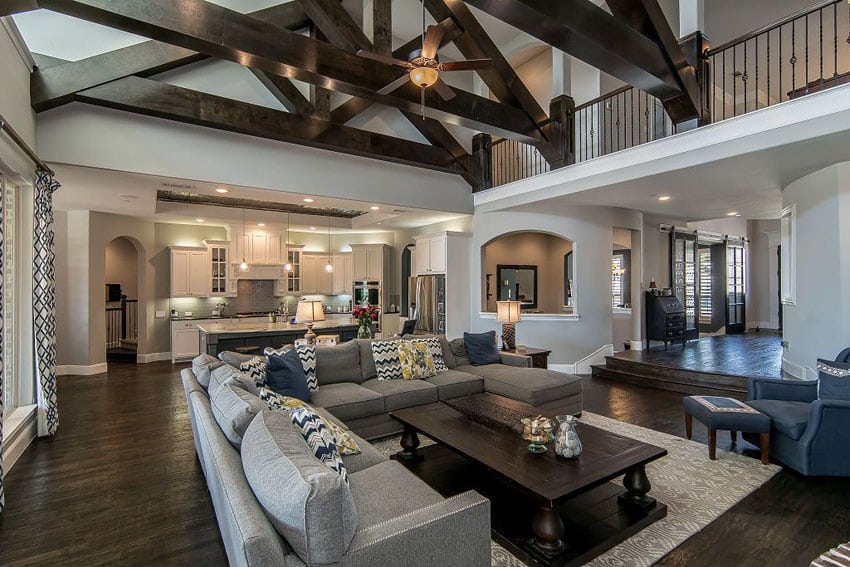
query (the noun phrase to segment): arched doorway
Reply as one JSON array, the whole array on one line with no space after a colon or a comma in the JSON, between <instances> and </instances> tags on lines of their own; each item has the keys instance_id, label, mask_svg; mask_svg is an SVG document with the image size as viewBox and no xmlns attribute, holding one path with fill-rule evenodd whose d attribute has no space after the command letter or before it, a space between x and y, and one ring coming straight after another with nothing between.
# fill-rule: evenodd
<instances>
[{"instance_id":1,"label":"arched doorway","mask_svg":"<svg viewBox=\"0 0 850 567\"><path fill-rule=\"evenodd\" d=\"M105 296L106 355L107 361L119 361L136 362L138 348L139 326L139 283L138 268L139 252L136 244L128 237L116 237L105 248Z\"/></svg>"}]
</instances>

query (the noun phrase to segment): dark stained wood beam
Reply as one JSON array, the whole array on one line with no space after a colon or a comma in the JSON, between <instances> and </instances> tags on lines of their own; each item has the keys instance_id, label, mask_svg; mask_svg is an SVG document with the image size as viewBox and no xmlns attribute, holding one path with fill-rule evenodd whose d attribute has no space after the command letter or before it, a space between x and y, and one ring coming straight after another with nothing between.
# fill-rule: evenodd
<instances>
[{"instance_id":1,"label":"dark stained wood beam","mask_svg":"<svg viewBox=\"0 0 850 567\"><path fill-rule=\"evenodd\" d=\"M306 12L333 45L350 51L362 50L373 51L375 47L347 12L334 0L298 0ZM447 129L437 121L402 109L403 116L432 144L445 149L458 160L459 167L466 169L468 154Z\"/></svg>"},{"instance_id":2,"label":"dark stained wood beam","mask_svg":"<svg viewBox=\"0 0 850 567\"><path fill-rule=\"evenodd\" d=\"M8 16L23 12L35 10L39 8L37 0L3 0L0 4L0 17Z\"/></svg>"},{"instance_id":3,"label":"dark stained wood beam","mask_svg":"<svg viewBox=\"0 0 850 567\"><path fill-rule=\"evenodd\" d=\"M278 101L290 112L305 115L310 115L314 114L316 110L314 106L301 92L293 82L286 78L270 74L264 71L253 69L249 69L255 76Z\"/></svg>"},{"instance_id":4,"label":"dark stained wood beam","mask_svg":"<svg viewBox=\"0 0 850 567\"><path fill-rule=\"evenodd\" d=\"M201 126L302 145L458 174L462 173L453 167L454 159L448 152L440 148L356 129L314 117L302 116L229 99L139 77L129 77L77 93L73 98L81 102Z\"/></svg>"},{"instance_id":5,"label":"dark stained wood beam","mask_svg":"<svg viewBox=\"0 0 850 567\"><path fill-rule=\"evenodd\" d=\"M40 7L162 41L288 78L295 79L413 112L419 111L420 92L413 84L386 95L377 94L378 90L398 78L401 73L387 65L362 58L329 45L203 0L183 0L177 3L166 0L148 0L144 3L133 0L38 0ZM445 102L435 93L426 93L426 114L432 118L528 143L535 143L541 136L535 125L521 110L457 89L455 98Z\"/></svg>"},{"instance_id":6,"label":"dark stained wood beam","mask_svg":"<svg viewBox=\"0 0 850 567\"><path fill-rule=\"evenodd\" d=\"M605 0L615 16L643 35L650 38L662 47L669 67L676 77L683 92L671 98L661 100L674 122L700 117L701 93L697 80L695 68L689 63L657 0Z\"/></svg>"},{"instance_id":7,"label":"dark stained wood beam","mask_svg":"<svg viewBox=\"0 0 850 567\"><path fill-rule=\"evenodd\" d=\"M372 41L374 46L375 52L384 55L390 55L392 52L392 0L371 0L372 13L363 17L371 17L372 23L373 36Z\"/></svg>"},{"instance_id":8,"label":"dark stained wood beam","mask_svg":"<svg viewBox=\"0 0 850 567\"><path fill-rule=\"evenodd\" d=\"M75 92L132 75L146 77L208 58L208 56L189 49L152 40L62 65L38 69L31 77L31 101L34 111L39 112L70 102ZM298 4L292 2L251 13L251 16L291 30L303 29L309 24L309 20Z\"/></svg>"},{"instance_id":9,"label":"dark stained wood beam","mask_svg":"<svg viewBox=\"0 0 850 567\"><path fill-rule=\"evenodd\" d=\"M330 120L331 100L331 91L323 88L316 84L310 84L310 103L314 106L316 116L326 120ZM327 42L328 40L319 27L315 23L311 23L310 30L310 37L318 41ZM335 1L333 2L339 6Z\"/></svg>"},{"instance_id":10,"label":"dark stained wood beam","mask_svg":"<svg viewBox=\"0 0 850 567\"><path fill-rule=\"evenodd\" d=\"M577 58L651 94L665 101L682 93L679 81L670 68L663 49L651 39L587 0L465 0L470 4L511 25Z\"/></svg>"}]
</instances>

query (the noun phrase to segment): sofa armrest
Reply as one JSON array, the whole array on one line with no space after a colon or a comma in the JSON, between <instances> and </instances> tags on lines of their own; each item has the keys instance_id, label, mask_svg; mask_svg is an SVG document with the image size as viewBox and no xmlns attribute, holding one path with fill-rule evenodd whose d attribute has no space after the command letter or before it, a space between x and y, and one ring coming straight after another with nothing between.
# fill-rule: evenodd
<instances>
[{"instance_id":1,"label":"sofa armrest","mask_svg":"<svg viewBox=\"0 0 850 567\"><path fill-rule=\"evenodd\" d=\"M422 508L378 524L361 528L355 534L349 549L340 561L340 565L402 565L409 567L440 565L489 566L491 561L490 544L490 501L476 492L468 491L433 505Z\"/></svg>"},{"instance_id":2,"label":"sofa armrest","mask_svg":"<svg viewBox=\"0 0 850 567\"><path fill-rule=\"evenodd\" d=\"M840 445L846 445L845 437L850 428L850 401L844 400L816 400L811 403L809 414L809 421L805 432L800 442L805 444L814 439L819 439L824 435L833 435L837 444L833 445L837 450Z\"/></svg>"},{"instance_id":3,"label":"sofa armrest","mask_svg":"<svg viewBox=\"0 0 850 567\"><path fill-rule=\"evenodd\" d=\"M781 379L759 378L748 378L748 400L769 399L776 400L805 402L809 403L817 399L817 381L785 380Z\"/></svg>"},{"instance_id":4,"label":"sofa armrest","mask_svg":"<svg viewBox=\"0 0 850 567\"><path fill-rule=\"evenodd\" d=\"M531 357L520 354L501 352L501 364L509 366L525 368L532 367L532 361Z\"/></svg>"}]
</instances>

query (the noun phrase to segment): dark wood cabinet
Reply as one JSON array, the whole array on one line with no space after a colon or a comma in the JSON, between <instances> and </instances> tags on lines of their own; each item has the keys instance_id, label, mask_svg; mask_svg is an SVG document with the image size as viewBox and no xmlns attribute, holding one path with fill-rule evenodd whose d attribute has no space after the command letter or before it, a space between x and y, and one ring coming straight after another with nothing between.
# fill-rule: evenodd
<instances>
[{"instance_id":1,"label":"dark wood cabinet","mask_svg":"<svg viewBox=\"0 0 850 567\"><path fill-rule=\"evenodd\" d=\"M681 341L684 347L686 340L686 327L685 308L676 296L661 296L646 292L646 326L648 345L651 340L663 341L666 349L669 342Z\"/></svg>"}]
</instances>

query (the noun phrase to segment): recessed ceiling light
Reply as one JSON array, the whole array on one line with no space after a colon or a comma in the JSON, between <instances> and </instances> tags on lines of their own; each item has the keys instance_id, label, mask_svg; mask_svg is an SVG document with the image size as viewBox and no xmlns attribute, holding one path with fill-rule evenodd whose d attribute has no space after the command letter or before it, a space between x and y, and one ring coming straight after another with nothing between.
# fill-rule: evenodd
<instances>
[{"instance_id":1,"label":"recessed ceiling light","mask_svg":"<svg viewBox=\"0 0 850 567\"><path fill-rule=\"evenodd\" d=\"M195 218L196 222L201 223L205 222L205 219L201 218Z\"/></svg>"},{"instance_id":2,"label":"recessed ceiling light","mask_svg":"<svg viewBox=\"0 0 850 567\"><path fill-rule=\"evenodd\" d=\"M374 211L376 211L380 210L380 207L378 206L371 206L370 209Z\"/></svg>"},{"instance_id":3,"label":"recessed ceiling light","mask_svg":"<svg viewBox=\"0 0 850 567\"><path fill-rule=\"evenodd\" d=\"M735 216L739 216L739 213L738 213L734 211L726 213L726 216L731 216L729 217Z\"/></svg>"},{"instance_id":4,"label":"recessed ceiling light","mask_svg":"<svg viewBox=\"0 0 850 567\"><path fill-rule=\"evenodd\" d=\"M311 203L315 201L313 200L315 199L307 197L309 198L303 198L303 202L307 203Z\"/></svg>"},{"instance_id":5,"label":"recessed ceiling light","mask_svg":"<svg viewBox=\"0 0 850 567\"><path fill-rule=\"evenodd\" d=\"M314 230L312 231L316 230L316 227L315 226L311 226L310 225L309 230Z\"/></svg>"},{"instance_id":6,"label":"recessed ceiling light","mask_svg":"<svg viewBox=\"0 0 850 567\"><path fill-rule=\"evenodd\" d=\"M215 189L216 192L221 194L225 194L229 192L229 190L225 188L221 187Z\"/></svg>"},{"instance_id":7,"label":"recessed ceiling light","mask_svg":"<svg viewBox=\"0 0 850 567\"><path fill-rule=\"evenodd\" d=\"M669 201L671 198L671 196L667 195L661 195L663 196L659 196L658 199L660 201Z\"/></svg>"},{"instance_id":8,"label":"recessed ceiling light","mask_svg":"<svg viewBox=\"0 0 850 567\"><path fill-rule=\"evenodd\" d=\"M379 225L383 224L380 222L375 223L378 225Z\"/></svg>"},{"instance_id":9,"label":"recessed ceiling light","mask_svg":"<svg viewBox=\"0 0 850 567\"><path fill-rule=\"evenodd\" d=\"M259 222L257 224L258 227L264 227L266 226L265 223Z\"/></svg>"}]
</instances>

